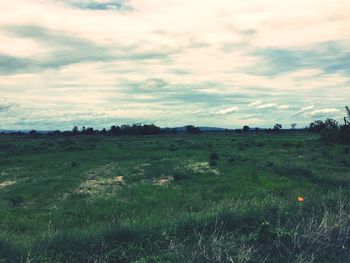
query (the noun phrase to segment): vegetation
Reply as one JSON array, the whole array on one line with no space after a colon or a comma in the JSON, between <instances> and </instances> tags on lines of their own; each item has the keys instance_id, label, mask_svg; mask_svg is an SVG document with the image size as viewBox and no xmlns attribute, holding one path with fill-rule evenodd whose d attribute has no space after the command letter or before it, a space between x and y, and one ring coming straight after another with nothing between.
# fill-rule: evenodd
<instances>
[{"instance_id":1,"label":"vegetation","mask_svg":"<svg viewBox=\"0 0 350 263\"><path fill-rule=\"evenodd\" d=\"M176 129L162 129L154 125L122 125L100 130L74 127L72 131L41 134L34 130L28 133L4 134L0 139L0 262L256 262L347 262L350 257L350 169L350 110L346 106L347 114L342 125L332 119L312 122L307 129L295 130L296 124L291 124L291 130L283 130L281 124L276 124L272 129L262 130L245 126L236 132L206 133L199 135L202 130L192 125L185 126L179 135Z\"/></svg>"},{"instance_id":2,"label":"vegetation","mask_svg":"<svg viewBox=\"0 0 350 263\"><path fill-rule=\"evenodd\" d=\"M350 111L348 106L345 106L348 117L344 117L344 123L343 125L339 125L337 121L332 119L328 119L324 121L318 120L310 124L308 130L315 133L320 133L321 135L321 139L327 143L339 143L350 144Z\"/></svg>"},{"instance_id":3,"label":"vegetation","mask_svg":"<svg viewBox=\"0 0 350 263\"><path fill-rule=\"evenodd\" d=\"M314 133L270 135L266 134L252 135L227 133L218 135L213 134L131 137L80 136L76 137L52 136L39 136L1 137L0 142L0 262L346 262L350 255L350 209L349 146L338 144L324 144ZM304 197L304 202L297 202L297 196Z\"/></svg>"}]
</instances>

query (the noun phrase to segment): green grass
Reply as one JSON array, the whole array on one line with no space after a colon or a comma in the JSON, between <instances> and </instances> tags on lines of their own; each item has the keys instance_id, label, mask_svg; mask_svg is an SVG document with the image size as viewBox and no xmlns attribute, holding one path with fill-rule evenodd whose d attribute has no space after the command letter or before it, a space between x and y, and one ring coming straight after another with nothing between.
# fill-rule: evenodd
<instances>
[{"instance_id":1,"label":"green grass","mask_svg":"<svg viewBox=\"0 0 350 263\"><path fill-rule=\"evenodd\" d=\"M348 187L350 183L350 155L347 147L340 145L324 145L315 135L226 135L135 137L90 137L60 138L0 137L0 262L301 262L346 262L350 256L350 197ZM305 196L305 202L299 205L295 200L298 195Z\"/></svg>"}]
</instances>

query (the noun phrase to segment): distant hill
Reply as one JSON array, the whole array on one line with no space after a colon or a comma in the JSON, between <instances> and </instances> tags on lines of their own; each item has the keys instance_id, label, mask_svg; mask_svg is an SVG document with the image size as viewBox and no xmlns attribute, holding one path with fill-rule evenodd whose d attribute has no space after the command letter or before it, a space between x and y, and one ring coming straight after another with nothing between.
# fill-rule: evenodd
<instances>
[{"instance_id":1,"label":"distant hill","mask_svg":"<svg viewBox=\"0 0 350 263\"><path fill-rule=\"evenodd\" d=\"M201 132L220 132L229 131L233 131L234 129L221 128L217 127L197 127L199 128ZM172 129L179 133L187 131L186 130L186 126L181 126L183 127L166 128L161 128L161 130L165 130Z\"/></svg>"}]
</instances>

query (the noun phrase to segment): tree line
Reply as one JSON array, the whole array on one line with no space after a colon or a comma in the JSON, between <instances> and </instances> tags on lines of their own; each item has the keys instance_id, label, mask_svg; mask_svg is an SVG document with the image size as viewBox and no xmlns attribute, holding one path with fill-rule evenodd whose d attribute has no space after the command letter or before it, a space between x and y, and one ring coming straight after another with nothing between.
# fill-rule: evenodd
<instances>
[{"instance_id":1,"label":"tree line","mask_svg":"<svg viewBox=\"0 0 350 263\"><path fill-rule=\"evenodd\" d=\"M269 133L294 132L306 132L319 133L322 140L329 142L341 142L350 144L350 107L345 106L347 117L344 117L344 124L339 124L336 120L329 118L325 120L316 120L304 128L296 129L297 123L292 123L290 129L282 129L282 125L277 123L271 128L266 129L256 128L251 128L245 124L242 129L228 130L223 128L222 132L249 133ZM63 131L57 130L46 133L47 135L58 136L98 135L101 136L124 136L170 134L183 133L195 135L202 133L201 129L193 125L188 125L182 128L161 128L153 124L142 124L138 123L132 125L124 124L120 126L113 125L108 129L104 128L99 130L92 127L80 127L74 126L72 130L68 131ZM6 133L8 135L27 135L28 133L19 131L15 132ZM34 136L40 134L35 130L31 130L29 134ZM5 135L6 132L2 132L1 135Z\"/></svg>"},{"instance_id":2,"label":"tree line","mask_svg":"<svg viewBox=\"0 0 350 263\"><path fill-rule=\"evenodd\" d=\"M322 140L326 142L338 142L343 143L350 144L350 108L347 106L345 107L347 116L343 118L344 123L339 125L338 121L329 118L324 121L318 120L315 121L309 125L308 129L310 132L319 133Z\"/></svg>"},{"instance_id":3,"label":"tree line","mask_svg":"<svg viewBox=\"0 0 350 263\"><path fill-rule=\"evenodd\" d=\"M46 132L39 132L35 130L32 130L28 132L20 131L6 132L1 132L0 135L28 135L36 136L42 134L53 136L75 136L84 135L115 136L123 136L146 135L174 134L181 132L189 134L200 134L201 132L200 128L192 125L186 125L183 129L173 128L161 128L153 124L134 124L132 125L124 124L119 126L115 125L112 126L108 129L104 128L99 130L92 127L86 127L84 126L80 128L77 126L73 126L72 130L66 131L62 131L58 130Z\"/></svg>"}]
</instances>

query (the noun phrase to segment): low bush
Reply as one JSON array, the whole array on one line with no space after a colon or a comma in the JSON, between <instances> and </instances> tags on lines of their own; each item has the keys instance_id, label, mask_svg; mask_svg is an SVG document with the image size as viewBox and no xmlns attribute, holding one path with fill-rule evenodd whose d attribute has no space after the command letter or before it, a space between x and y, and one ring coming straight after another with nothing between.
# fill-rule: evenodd
<instances>
[{"instance_id":1,"label":"low bush","mask_svg":"<svg viewBox=\"0 0 350 263\"><path fill-rule=\"evenodd\" d=\"M219 160L220 158L218 154L216 153L211 153L209 159L212 160Z\"/></svg>"},{"instance_id":2,"label":"low bush","mask_svg":"<svg viewBox=\"0 0 350 263\"><path fill-rule=\"evenodd\" d=\"M175 169L175 171L174 171L172 176L173 176L174 181L178 181L190 178L191 176L191 175L187 170L183 169Z\"/></svg>"}]
</instances>

